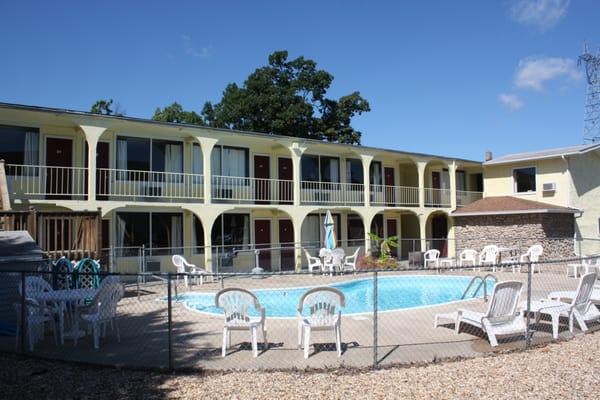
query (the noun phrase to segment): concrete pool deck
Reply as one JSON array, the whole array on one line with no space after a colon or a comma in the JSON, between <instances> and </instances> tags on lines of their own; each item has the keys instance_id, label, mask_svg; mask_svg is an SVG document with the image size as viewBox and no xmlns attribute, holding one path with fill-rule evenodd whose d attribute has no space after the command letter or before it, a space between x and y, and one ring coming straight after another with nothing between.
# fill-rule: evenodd
<instances>
[{"instance_id":1,"label":"concrete pool deck","mask_svg":"<svg viewBox=\"0 0 600 400\"><path fill-rule=\"evenodd\" d=\"M371 367L374 359L373 336L373 314L343 316L342 325L343 355L338 358L335 351L332 332L316 332L310 340L317 345L311 348L310 357L305 360L297 345L297 320L267 318L267 333L269 345L266 351L259 343L259 356L254 358L250 349L250 336L248 332L233 332L232 345L225 359L221 357L222 330L223 322L222 317L199 313L188 309L180 303L172 302L172 363L175 368L228 369L297 369L338 367ZM50 332L43 341L36 343L34 354L44 357L101 364L165 368L169 365L167 303L161 300L167 293L166 283L142 285L139 301L135 285L127 286L126 296L119 304L118 311L121 342L117 342L116 336L109 328L97 351L93 348L91 335L81 338L76 346L68 339L63 346L55 344ZM454 334L453 325L433 328L434 314L454 311L459 308L484 310L488 305L479 298L456 303L378 313L377 360L380 365L420 363L455 357L471 357L496 351L525 348L525 340L521 337L502 339L497 349L492 349L483 333L475 329L464 328L458 336ZM372 278L372 274L366 274L337 276L305 275L272 276L266 279L230 278L223 281L223 287L240 287L251 289L326 285L331 283L356 279ZM539 299L556 290L575 290L578 279L566 277L564 266L556 265L534 275L532 287L532 299ZM550 323L542 322L533 326L533 344L551 341ZM524 282L522 300L526 299L527 273L497 272L498 280L518 280ZM210 282L200 286L192 286L188 291L214 293L222 287L220 282ZM15 337L2 337L0 341L0 350L15 351ZM436 274L429 271L384 272L379 275L419 275ZM444 275L477 275L481 273L464 271L444 271ZM561 325L560 338L565 339L572 337L566 325ZM599 324L593 324L589 330L598 330ZM576 326L575 334L580 333Z\"/></svg>"}]
</instances>

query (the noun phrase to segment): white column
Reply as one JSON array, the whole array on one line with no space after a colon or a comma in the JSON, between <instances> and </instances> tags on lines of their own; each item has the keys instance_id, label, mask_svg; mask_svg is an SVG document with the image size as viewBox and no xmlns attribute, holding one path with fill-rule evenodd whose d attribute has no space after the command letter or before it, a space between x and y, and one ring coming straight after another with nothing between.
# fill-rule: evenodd
<instances>
[{"instance_id":1,"label":"white column","mask_svg":"<svg viewBox=\"0 0 600 400\"><path fill-rule=\"evenodd\" d=\"M418 161L417 163L418 175L418 179L419 201L419 207L424 208L425 206L425 171L427 164L427 162L422 161Z\"/></svg>"},{"instance_id":2,"label":"white column","mask_svg":"<svg viewBox=\"0 0 600 400\"><path fill-rule=\"evenodd\" d=\"M452 162L452 163L448 165L449 170L450 190L450 204L452 209L456 209L457 205L457 196L456 189L457 191L456 182L456 174L457 166L455 161Z\"/></svg>"},{"instance_id":3,"label":"white column","mask_svg":"<svg viewBox=\"0 0 600 400\"><path fill-rule=\"evenodd\" d=\"M424 252L427 250L427 240L426 242L427 234L426 229L427 219L427 215L425 214L419 214L418 218L419 218L420 233L421 251Z\"/></svg>"},{"instance_id":4,"label":"white column","mask_svg":"<svg viewBox=\"0 0 600 400\"><path fill-rule=\"evenodd\" d=\"M302 154L306 151L307 147L303 146L296 142L295 141L289 149L291 153L293 168L293 185L294 205L299 206L301 203L301 160Z\"/></svg>"},{"instance_id":5,"label":"white column","mask_svg":"<svg viewBox=\"0 0 600 400\"><path fill-rule=\"evenodd\" d=\"M211 161L211 157L212 151L215 145L219 141L216 139L204 137L196 137L196 139L200 144L201 149L203 157L203 192L204 204L212 204L212 178Z\"/></svg>"},{"instance_id":6,"label":"white column","mask_svg":"<svg viewBox=\"0 0 600 400\"><path fill-rule=\"evenodd\" d=\"M369 208L370 205L370 166L372 161L374 157L371 155L361 155L362 164L363 168L364 186L364 205Z\"/></svg>"},{"instance_id":7,"label":"white column","mask_svg":"<svg viewBox=\"0 0 600 400\"><path fill-rule=\"evenodd\" d=\"M88 153L87 157L88 161L87 170L88 182L88 186L87 190L88 194L88 201L96 201L96 179L97 175L96 172L97 144L102 134L105 132L106 128L102 127L81 125L80 128L83 132L88 146Z\"/></svg>"},{"instance_id":8,"label":"white column","mask_svg":"<svg viewBox=\"0 0 600 400\"><path fill-rule=\"evenodd\" d=\"M294 244L295 266L295 270L300 271L302 267L302 262L303 250L301 246L301 230L303 218L297 217L292 217L293 230L294 236Z\"/></svg>"}]
</instances>

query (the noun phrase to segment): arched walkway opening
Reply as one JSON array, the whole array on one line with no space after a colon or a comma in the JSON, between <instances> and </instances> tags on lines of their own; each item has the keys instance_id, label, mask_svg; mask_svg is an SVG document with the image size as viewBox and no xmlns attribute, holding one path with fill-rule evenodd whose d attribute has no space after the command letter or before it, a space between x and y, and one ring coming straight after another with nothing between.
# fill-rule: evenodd
<instances>
[{"instance_id":1,"label":"arched walkway opening","mask_svg":"<svg viewBox=\"0 0 600 400\"><path fill-rule=\"evenodd\" d=\"M443 212L434 212L428 217L426 230L428 241L427 245L428 249L435 249L439 250L442 257L447 257L449 252L449 245L448 236L451 226L449 218L447 214Z\"/></svg>"}]
</instances>

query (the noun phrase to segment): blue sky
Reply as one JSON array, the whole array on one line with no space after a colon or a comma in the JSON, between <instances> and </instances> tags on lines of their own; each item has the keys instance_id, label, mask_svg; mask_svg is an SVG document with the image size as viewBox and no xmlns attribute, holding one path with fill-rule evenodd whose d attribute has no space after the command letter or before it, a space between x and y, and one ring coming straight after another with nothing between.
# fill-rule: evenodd
<instances>
[{"instance_id":1,"label":"blue sky","mask_svg":"<svg viewBox=\"0 0 600 400\"><path fill-rule=\"evenodd\" d=\"M363 132L363 144L482 160L485 150L500 154L581 143L586 79L576 62L584 40L600 45L600 2L593 0L542 0L370 2L348 1L237 1L217 2L167 1L37 2L21 0L0 3L0 101L86 110L99 98L114 98L129 116L150 118L156 108L178 100L186 108L199 111L206 100L217 102L227 82L241 82L275 50L287 49L293 58L302 54L336 77L329 96L339 96L358 90L369 101L373 111L355 119L354 126Z\"/></svg>"}]
</instances>

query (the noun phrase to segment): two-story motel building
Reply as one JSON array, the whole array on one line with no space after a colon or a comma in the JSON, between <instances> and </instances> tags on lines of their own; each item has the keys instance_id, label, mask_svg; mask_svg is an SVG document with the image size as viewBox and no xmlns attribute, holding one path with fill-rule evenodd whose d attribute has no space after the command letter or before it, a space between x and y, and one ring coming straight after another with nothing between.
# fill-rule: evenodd
<instances>
[{"instance_id":1,"label":"two-story motel building","mask_svg":"<svg viewBox=\"0 0 600 400\"><path fill-rule=\"evenodd\" d=\"M451 238L454 230L448 212L483 197L482 164L476 161L363 146L337 144L291 137L160 122L137 118L106 116L68 110L0 103L0 156L4 161L12 209L23 209L32 206L40 210L101 210L103 247L123 248L143 246L163 271L172 270L169 255L176 251L184 253L192 262L210 269L218 263L222 271L242 271L251 266L250 253L233 256L231 251L263 246L278 249L260 252L259 265L270 271L299 269L305 262L301 247L317 247L323 236L322 219L327 209L334 215L338 242L349 251L358 246L370 248L369 232L402 238L396 255L406 259L408 252L427 247L427 239ZM138 263L134 262L120 265L121 270L136 270Z\"/></svg>"}]
</instances>

